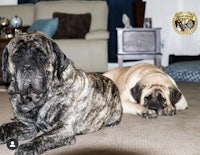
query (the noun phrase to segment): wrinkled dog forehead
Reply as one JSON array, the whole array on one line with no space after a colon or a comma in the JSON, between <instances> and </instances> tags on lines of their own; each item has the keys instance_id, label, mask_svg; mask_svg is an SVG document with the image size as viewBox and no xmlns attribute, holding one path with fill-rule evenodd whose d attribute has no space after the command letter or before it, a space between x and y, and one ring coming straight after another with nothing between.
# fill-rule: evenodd
<instances>
[{"instance_id":1,"label":"wrinkled dog forehead","mask_svg":"<svg viewBox=\"0 0 200 155\"><path fill-rule=\"evenodd\" d=\"M46 55L48 55L48 61L49 65L47 69L52 70L52 68L51 66L54 62L56 57L53 49L53 40L46 35L42 33L38 32L35 33L23 33L19 35L14 38L8 43L6 47L8 54L8 67L11 73L13 73L15 69L15 65L13 62L14 54L19 54L25 52L35 51L35 54L38 54L39 57L41 53L44 53ZM42 54L41 56L43 56Z\"/></svg>"},{"instance_id":2,"label":"wrinkled dog forehead","mask_svg":"<svg viewBox=\"0 0 200 155\"><path fill-rule=\"evenodd\" d=\"M15 50L24 49L28 49L32 47L37 48L45 52L46 51L52 51L52 39L50 38L46 35L42 33L38 33L39 32L35 33L23 33L17 36L10 41L7 46L8 51L11 55L15 53L17 51Z\"/></svg>"}]
</instances>

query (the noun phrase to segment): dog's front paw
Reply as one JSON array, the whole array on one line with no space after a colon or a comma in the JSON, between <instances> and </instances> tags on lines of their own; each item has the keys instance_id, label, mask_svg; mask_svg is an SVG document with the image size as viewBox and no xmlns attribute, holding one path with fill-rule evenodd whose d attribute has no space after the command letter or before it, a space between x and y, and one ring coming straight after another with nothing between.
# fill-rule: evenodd
<instances>
[{"instance_id":1,"label":"dog's front paw","mask_svg":"<svg viewBox=\"0 0 200 155\"><path fill-rule=\"evenodd\" d=\"M19 146L16 153L14 154L17 155L37 155L37 153L36 149L35 149L33 144L29 143L25 143L27 144L23 144Z\"/></svg>"},{"instance_id":2,"label":"dog's front paw","mask_svg":"<svg viewBox=\"0 0 200 155\"><path fill-rule=\"evenodd\" d=\"M155 110L148 109L144 109L146 110L142 111L141 115L143 118L147 118L148 120L148 118L152 119L153 118L157 118L157 114Z\"/></svg>"},{"instance_id":3,"label":"dog's front paw","mask_svg":"<svg viewBox=\"0 0 200 155\"><path fill-rule=\"evenodd\" d=\"M166 106L168 107L164 108L163 113L163 115L170 116L177 114L176 113L176 108L172 106Z\"/></svg>"}]
</instances>

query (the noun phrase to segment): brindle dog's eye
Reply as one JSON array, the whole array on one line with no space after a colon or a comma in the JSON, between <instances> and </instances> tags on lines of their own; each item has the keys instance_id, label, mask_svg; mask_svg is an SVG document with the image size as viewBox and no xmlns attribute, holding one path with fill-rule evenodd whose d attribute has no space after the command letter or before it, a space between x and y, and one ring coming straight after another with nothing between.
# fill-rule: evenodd
<instances>
[{"instance_id":1,"label":"brindle dog's eye","mask_svg":"<svg viewBox=\"0 0 200 155\"><path fill-rule=\"evenodd\" d=\"M18 51L17 50L14 54L14 56L19 57L21 57L22 56L24 51L22 50Z\"/></svg>"},{"instance_id":2,"label":"brindle dog's eye","mask_svg":"<svg viewBox=\"0 0 200 155\"><path fill-rule=\"evenodd\" d=\"M37 51L37 53L39 60L44 61L46 61L48 57L45 53L41 51Z\"/></svg>"},{"instance_id":3,"label":"brindle dog's eye","mask_svg":"<svg viewBox=\"0 0 200 155\"><path fill-rule=\"evenodd\" d=\"M25 51L19 50L21 51L16 51L13 55L12 60L14 61L21 60L19 59L23 56L23 52Z\"/></svg>"}]
</instances>

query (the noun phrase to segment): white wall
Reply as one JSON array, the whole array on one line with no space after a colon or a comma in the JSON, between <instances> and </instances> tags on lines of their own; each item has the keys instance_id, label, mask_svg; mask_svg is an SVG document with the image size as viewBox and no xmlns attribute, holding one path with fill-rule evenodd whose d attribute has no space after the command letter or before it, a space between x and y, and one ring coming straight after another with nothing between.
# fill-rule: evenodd
<instances>
[{"instance_id":1,"label":"white wall","mask_svg":"<svg viewBox=\"0 0 200 155\"><path fill-rule=\"evenodd\" d=\"M18 4L18 0L0 0L0 5L11 5Z\"/></svg>"},{"instance_id":2,"label":"white wall","mask_svg":"<svg viewBox=\"0 0 200 155\"><path fill-rule=\"evenodd\" d=\"M160 27L162 28L161 35L161 40L163 45L162 50L163 56L162 61L162 65L167 66L168 64L168 57L170 54L183 55L195 55L200 54L200 1L198 0L145 0L146 2L146 6L145 17L151 17L152 19L152 23L153 27ZM175 13L180 11L187 12L187 11L194 12L196 15L199 21L199 26L198 26L196 31L191 34L183 35L177 33L174 29L172 23L172 19Z\"/></svg>"}]
</instances>

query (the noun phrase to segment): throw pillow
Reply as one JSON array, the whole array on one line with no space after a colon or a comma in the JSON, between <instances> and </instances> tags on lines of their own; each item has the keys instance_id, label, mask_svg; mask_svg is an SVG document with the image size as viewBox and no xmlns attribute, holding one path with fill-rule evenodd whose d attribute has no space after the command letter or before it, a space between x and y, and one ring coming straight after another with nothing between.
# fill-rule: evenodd
<instances>
[{"instance_id":1,"label":"throw pillow","mask_svg":"<svg viewBox=\"0 0 200 155\"><path fill-rule=\"evenodd\" d=\"M85 38L86 33L88 33L90 28L91 19L91 15L90 13L80 14L71 14L58 12L54 12L53 14L53 18L57 18L59 19L59 23L58 28L53 38L56 39L70 39Z\"/></svg>"},{"instance_id":2,"label":"throw pillow","mask_svg":"<svg viewBox=\"0 0 200 155\"><path fill-rule=\"evenodd\" d=\"M183 62L180 62L174 63L164 68L164 71L172 77L175 81L188 82L200 82L200 61L187 61Z\"/></svg>"},{"instance_id":3,"label":"throw pillow","mask_svg":"<svg viewBox=\"0 0 200 155\"><path fill-rule=\"evenodd\" d=\"M27 32L40 31L44 33L45 33L51 37L53 37L58 27L58 18L53 18L55 19L44 19L36 20L27 30Z\"/></svg>"}]
</instances>

